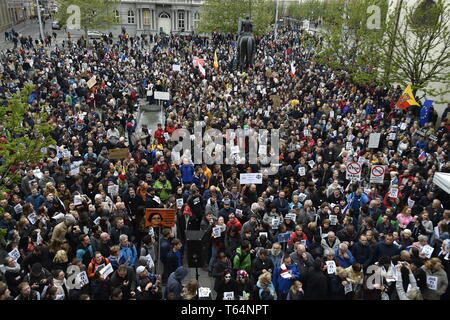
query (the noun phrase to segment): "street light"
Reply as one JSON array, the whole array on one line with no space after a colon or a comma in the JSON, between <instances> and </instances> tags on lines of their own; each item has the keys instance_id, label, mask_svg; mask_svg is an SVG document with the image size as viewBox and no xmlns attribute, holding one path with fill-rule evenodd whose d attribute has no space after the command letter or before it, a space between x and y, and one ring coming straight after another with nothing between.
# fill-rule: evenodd
<instances>
[{"instance_id":1,"label":"street light","mask_svg":"<svg viewBox=\"0 0 450 320\"><path fill-rule=\"evenodd\" d=\"M41 12L40 7L39 0L36 0L37 8L38 17L40 30L41 39L44 40L44 33L42 23L41 16Z\"/></svg>"}]
</instances>

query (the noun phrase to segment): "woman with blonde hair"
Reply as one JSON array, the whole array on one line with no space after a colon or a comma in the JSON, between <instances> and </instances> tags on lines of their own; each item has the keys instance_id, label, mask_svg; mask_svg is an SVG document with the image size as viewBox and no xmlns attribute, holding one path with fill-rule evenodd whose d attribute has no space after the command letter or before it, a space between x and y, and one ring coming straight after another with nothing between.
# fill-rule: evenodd
<instances>
[{"instance_id":1,"label":"woman with blonde hair","mask_svg":"<svg viewBox=\"0 0 450 320\"><path fill-rule=\"evenodd\" d=\"M259 276L258 281L256 285L258 288L258 296L259 300L276 300L277 298L275 288L272 282L272 276L270 272L264 272Z\"/></svg>"},{"instance_id":2,"label":"woman with blonde hair","mask_svg":"<svg viewBox=\"0 0 450 320\"><path fill-rule=\"evenodd\" d=\"M411 214L412 211L410 206L405 206L402 211L402 212L397 215L396 217L399 223L399 228L402 229L402 230L407 228L408 224L412 222L413 218Z\"/></svg>"},{"instance_id":3,"label":"woman with blonde hair","mask_svg":"<svg viewBox=\"0 0 450 320\"><path fill-rule=\"evenodd\" d=\"M191 280L184 286L182 296L184 300L198 300L197 292L198 290L198 284L197 280Z\"/></svg>"},{"instance_id":4,"label":"woman with blonde hair","mask_svg":"<svg viewBox=\"0 0 450 320\"><path fill-rule=\"evenodd\" d=\"M67 253L66 251L61 249L57 251L54 257L50 268L52 269L50 270L61 270L65 272L66 272L68 265L68 258Z\"/></svg>"},{"instance_id":5,"label":"woman with blonde hair","mask_svg":"<svg viewBox=\"0 0 450 320\"><path fill-rule=\"evenodd\" d=\"M442 295L446 292L448 285L448 278L441 261L439 258L431 258L430 260L426 261L422 268L425 272L427 280L427 286L422 293L424 300L440 300L441 295Z\"/></svg>"},{"instance_id":6,"label":"woman with blonde hair","mask_svg":"<svg viewBox=\"0 0 450 320\"><path fill-rule=\"evenodd\" d=\"M304 296L304 292L302 288L302 284L300 281L296 280L290 289L286 300L303 300Z\"/></svg>"}]
</instances>

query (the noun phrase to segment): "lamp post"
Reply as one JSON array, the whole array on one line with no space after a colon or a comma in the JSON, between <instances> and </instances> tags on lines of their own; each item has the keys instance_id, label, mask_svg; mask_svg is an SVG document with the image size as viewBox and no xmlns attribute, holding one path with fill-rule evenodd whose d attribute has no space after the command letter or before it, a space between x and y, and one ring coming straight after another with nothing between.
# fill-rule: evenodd
<instances>
[{"instance_id":1,"label":"lamp post","mask_svg":"<svg viewBox=\"0 0 450 320\"><path fill-rule=\"evenodd\" d=\"M39 25L41 39L44 40L44 33L42 24L41 13L40 7L39 0L36 0L37 10Z\"/></svg>"},{"instance_id":2,"label":"lamp post","mask_svg":"<svg viewBox=\"0 0 450 320\"><path fill-rule=\"evenodd\" d=\"M274 40L277 40L278 34L278 23L279 7L279 0L276 0L276 15L275 19L276 19L275 23Z\"/></svg>"}]
</instances>

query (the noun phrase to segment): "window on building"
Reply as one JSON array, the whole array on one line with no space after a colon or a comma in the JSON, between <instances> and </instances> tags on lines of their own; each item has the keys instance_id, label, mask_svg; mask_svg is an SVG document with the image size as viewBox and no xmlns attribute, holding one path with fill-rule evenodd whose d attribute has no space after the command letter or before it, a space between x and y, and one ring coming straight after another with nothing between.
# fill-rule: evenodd
<instances>
[{"instance_id":1,"label":"window on building","mask_svg":"<svg viewBox=\"0 0 450 320\"><path fill-rule=\"evenodd\" d=\"M184 29L185 29L185 12L183 11L179 11L178 14L178 28L179 30Z\"/></svg>"},{"instance_id":2,"label":"window on building","mask_svg":"<svg viewBox=\"0 0 450 320\"><path fill-rule=\"evenodd\" d=\"M145 10L144 12L143 10L143 24L146 25L150 25L151 23L151 15L149 10Z\"/></svg>"},{"instance_id":3,"label":"window on building","mask_svg":"<svg viewBox=\"0 0 450 320\"><path fill-rule=\"evenodd\" d=\"M135 22L135 15L134 11L130 10L128 12L128 23L130 24L134 24Z\"/></svg>"},{"instance_id":4,"label":"window on building","mask_svg":"<svg viewBox=\"0 0 450 320\"><path fill-rule=\"evenodd\" d=\"M195 30L196 28L197 30L198 26L200 19L200 14L199 12L195 12L194 15L193 21L194 27Z\"/></svg>"},{"instance_id":5,"label":"window on building","mask_svg":"<svg viewBox=\"0 0 450 320\"><path fill-rule=\"evenodd\" d=\"M120 21L120 15L118 10L114 10L114 21L115 23L119 23Z\"/></svg>"}]
</instances>

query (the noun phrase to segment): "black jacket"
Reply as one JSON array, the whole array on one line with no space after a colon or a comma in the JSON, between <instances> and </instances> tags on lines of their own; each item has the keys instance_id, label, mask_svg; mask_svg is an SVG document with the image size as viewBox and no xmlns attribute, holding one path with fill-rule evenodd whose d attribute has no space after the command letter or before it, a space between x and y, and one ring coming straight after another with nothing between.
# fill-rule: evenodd
<instances>
[{"instance_id":1,"label":"black jacket","mask_svg":"<svg viewBox=\"0 0 450 320\"><path fill-rule=\"evenodd\" d=\"M303 288L305 293L304 300L323 300L327 299L327 294L328 288L327 279L325 275L319 270L314 270L316 269L311 268L306 274L303 278Z\"/></svg>"},{"instance_id":2,"label":"black jacket","mask_svg":"<svg viewBox=\"0 0 450 320\"><path fill-rule=\"evenodd\" d=\"M351 252L357 262L363 265L364 268L366 268L372 263L373 259L373 253L372 248L368 245L364 246L360 243L359 242L354 244L351 250Z\"/></svg>"},{"instance_id":3,"label":"black jacket","mask_svg":"<svg viewBox=\"0 0 450 320\"><path fill-rule=\"evenodd\" d=\"M268 256L265 260L259 259L261 258L256 258L253 260L251 273L254 281L257 281L258 277L262 274L262 270L267 270L271 269L271 272L273 272L275 268L274 269L274 265L272 261Z\"/></svg>"}]
</instances>

